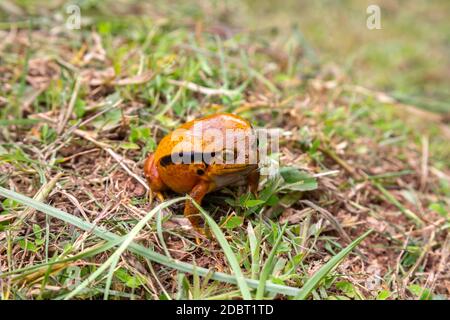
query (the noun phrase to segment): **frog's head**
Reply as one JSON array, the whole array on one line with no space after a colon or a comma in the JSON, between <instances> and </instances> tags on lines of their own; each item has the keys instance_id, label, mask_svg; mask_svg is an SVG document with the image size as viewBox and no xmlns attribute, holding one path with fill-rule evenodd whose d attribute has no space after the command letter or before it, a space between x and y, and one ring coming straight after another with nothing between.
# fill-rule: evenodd
<instances>
[{"instance_id":1,"label":"frog's head","mask_svg":"<svg viewBox=\"0 0 450 320\"><path fill-rule=\"evenodd\" d=\"M165 168L171 167L179 169L173 172L190 172L190 177L194 180L198 179L207 181L212 183L213 189L219 188L236 183L246 177L252 172L258 169L257 158L253 159L251 154L248 151L240 154L236 150L224 150L218 151L199 151L195 152L191 151L178 151L163 157L159 160L160 167ZM151 170L146 171L151 172Z\"/></svg>"},{"instance_id":2,"label":"frog's head","mask_svg":"<svg viewBox=\"0 0 450 320\"><path fill-rule=\"evenodd\" d=\"M160 159L159 165L163 167L172 166L176 166L185 172L189 170L191 178L195 180L198 179L212 182L215 187L218 188L234 183L244 178L250 173L258 168L258 145L257 136L251 126L244 128L220 130L216 128L207 128L204 130L190 130L178 131L170 137L171 141L170 153L167 154Z\"/></svg>"}]
</instances>

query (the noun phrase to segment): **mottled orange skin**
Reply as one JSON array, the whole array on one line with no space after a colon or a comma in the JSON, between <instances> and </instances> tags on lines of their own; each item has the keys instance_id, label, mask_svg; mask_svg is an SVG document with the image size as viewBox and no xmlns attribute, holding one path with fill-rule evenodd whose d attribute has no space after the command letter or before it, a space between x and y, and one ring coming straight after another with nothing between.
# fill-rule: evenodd
<instances>
[{"instance_id":1,"label":"mottled orange skin","mask_svg":"<svg viewBox=\"0 0 450 320\"><path fill-rule=\"evenodd\" d=\"M215 132L220 133L225 137L228 128L228 135L231 129L244 135L235 134L235 139L242 139L253 132L249 122L233 114L220 113L188 122L166 136L161 140L155 152L149 155L144 166L144 171L152 191L159 192L170 189L178 193L188 193L200 206L204 196L208 193L226 186L243 182L247 184L252 192L256 193L259 181L258 166L249 160L249 155L245 153L245 161L238 164L220 163L197 161L193 163L165 163L160 159L188 150L200 153L213 153L225 152L224 142L221 143L215 140ZM200 232L205 232L202 227L203 221L197 209L190 201L186 201L184 214L190 221L195 229ZM183 141L192 141L192 137L199 135L202 132L202 139L196 139L196 144L190 144L190 150L179 143ZM204 133L209 131L209 135Z\"/></svg>"}]
</instances>

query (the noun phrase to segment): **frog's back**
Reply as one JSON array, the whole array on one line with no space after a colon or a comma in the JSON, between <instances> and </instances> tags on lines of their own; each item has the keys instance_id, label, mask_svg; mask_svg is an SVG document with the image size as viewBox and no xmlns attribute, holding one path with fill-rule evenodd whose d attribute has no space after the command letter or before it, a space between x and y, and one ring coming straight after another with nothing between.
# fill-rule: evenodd
<instances>
[{"instance_id":1,"label":"frog's back","mask_svg":"<svg viewBox=\"0 0 450 320\"><path fill-rule=\"evenodd\" d=\"M208 116L190 121L180 126L180 128L191 130L201 125L202 130L215 129L223 130L230 129L250 129L251 125L248 121L236 115L228 113L219 113Z\"/></svg>"},{"instance_id":2,"label":"frog's back","mask_svg":"<svg viewBox=\"0 0 450 320\"><path fill-rule=\"evenodd\" d=\"M199 150L193 150L197 152L213 151L217 142L220 146L224 146L224 140L229 132L244 134L252 130L251 124L247 121L235 115L227 113L219 113L190 121L180 126L162 139L157 148L155 156L157 162L162 157L175 152L186 151L199 147ZM183 140L187 143L182 144ZM195 141L196 137L200 139Z\"/></svg>"}]
</instances>

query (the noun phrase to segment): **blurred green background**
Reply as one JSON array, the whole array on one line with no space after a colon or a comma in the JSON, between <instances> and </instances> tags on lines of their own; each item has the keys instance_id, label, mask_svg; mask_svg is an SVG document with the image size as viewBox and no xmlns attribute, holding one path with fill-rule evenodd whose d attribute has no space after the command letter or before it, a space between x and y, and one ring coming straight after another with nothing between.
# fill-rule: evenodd
<instances>
[{"instance_id":1,"label":"blurred green background","mask_svg":"<svg viewBox=\"0 0 450 320\"><path fill-rule=\"evenodd\" d=\"M321 62L335 62L351 76L354 83L389 93L400 100L435 111L446 112L450 111L450 1L444 0L422 1L418 0L412 1L349 1L293 1L285 0L275 6L272 1L258 1L248 0L247 12L251 18L248 24L257 27L277 27L285 33L297 23L306 40L311 44ZM366 26L367 15L366 10L370 4L377 4L381 10L381 30L369 30Z\"/></svg>"},{"instance_id":2,"label":"blurred green background","mask_svg":"<svg viewBox=\"0 0 450 320\"><path fill-rule=\"evenodd\" d=\"M450 0L440 0L390 1L386 0L370 1L358 1L354 0L334 1L327 0L315 1L284 0L275 2L270 0L188 1L137 1L133 0L103 1L84 0L67 1L1 0L0 5L1 28L4 30L10 27L10 21L23 21L30 17L38 18L54 17L68 3L78 4L82 11L96 12L100 16L138 16L152 18L164 16L177 19L182 24L201 20L206 24L219 26L233 31L233 36L256 37L264 37L269 42L289 43L288 39L293 36L301 39L309 55L319 64L334 63L353 83L377 90L386 92L400 101L433 111L445 113L450 112ZM381 30L369 30L366 26L367 15L366 10L369 4L379 5L381 9Z\"/></svg>"}]
</instances>

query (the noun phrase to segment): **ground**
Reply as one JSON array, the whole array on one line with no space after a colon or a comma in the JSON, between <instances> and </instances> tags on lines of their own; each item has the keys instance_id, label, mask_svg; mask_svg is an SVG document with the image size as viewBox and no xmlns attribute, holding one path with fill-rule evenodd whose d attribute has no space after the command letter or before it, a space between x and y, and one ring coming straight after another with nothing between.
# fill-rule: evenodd
<instances>
[{"instance_id":1,"label":"ground","mask_svg":"<svg viewBox=\"0 0 450 320\"><path fill-rule=\"evenodd\" d=\"M324 46L319 39L314 47L296 30L277 32L267 23L268 29L250 27L261 15L250 0L247 4L204 2L193 5L132 2L81 2L82 29L66 29L63 2L50 7L31 1L5 2L0 7L4 14L0 30L0 187L0 290L2 299L102 298L121 299L228 299L245 297L327 299L448 299L450 294L449 255L450 156L448 114L448 74L433 63L426 64L413 53L409 58L422 61L418 77L408 76L419 69L409 64L404 66L406 77L399 75L392 60L381 70L379 60L365 56L352 68L345 64L344 49ZM233 112L251 121L257 127L282 129L279 156L283 174L275 179L262 178L257 202L241 188L228 188L208 195L203 205L215 235L214 240L198 239L182 214L182 201L152 212L159 202L150 198L143 175L143 162L164 135L185 121L216 112ZM249 292L241 278L258 280L266 286ZM18 197L18 193L50 205L34 211L32 200ZM319 59L314 50L325 53L338 52L336 59ZM446 5L433 4L438 23ZM428 40L443 46L441 36L432 34ZM276 24L277 10L264 17ZM429 22L415 28L426 34ZM437 48L431 54L441 58L443 50ZM437 85L422 85L432 72L431 82ZM166 193L167 202L180 195ZM124 240L134 242L120 250ZM363 65L369 65L369 70L357 71ZM97 231L94 225L113 234ZM404 45L411 43L407 35Z\"/></svg>"}]
</instances>

